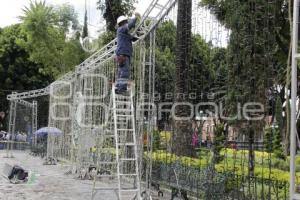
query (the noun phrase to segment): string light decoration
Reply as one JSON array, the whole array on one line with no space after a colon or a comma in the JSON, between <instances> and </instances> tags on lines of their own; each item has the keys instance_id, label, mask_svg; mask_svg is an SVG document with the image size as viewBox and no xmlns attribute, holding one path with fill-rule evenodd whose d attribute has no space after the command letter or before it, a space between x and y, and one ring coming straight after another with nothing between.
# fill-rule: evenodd
<instances>
[{"instance_id":1,"label":"string light decoration","mask_svg":"<svg viewBox=\"0 0 300 200\"><path fill-rule=\"evenodd\" d=\"M179 198L186 199L190 196L194 199L287 199L287 182L273 178L274 159L270 153L273 139L264 139L264 130L270 115L274 118L275 112L271 96L280 95L274 92L266 98L266 94L275 86L283 84L282 79L277 78L280 60L275 56L279 54L276 35L279 28L276 23L281 17L277 15L280 4L279 0L268 0L230 1L229 9L231 13L226 13L217 6L201 6L197 0L192 0L191 21L178 22L177 10L186 8L177 5L177 0L153 0L149 6L135 32L140 38L134 45L134 53L132 60L130 89L133 99L117 97L113 90L117 67L114 57L116 39L111 42L63 77L46 88L28 93L12 94L7 98L13 102L18 99L34 98L43 95L50 96L48 126L60 129L63 135L48 135L47 156L72 162L72 172L82 179L91 179L93 183L93 200L98 198L100 191L115 191L115 199L126 199L141 196L147 198L160 196L164 193L164 198ZM188 102L193 108L185 111L195 111L185 132L178 136L177 140L173 139L176 129L171 115L172 107L179 98L181 103ZM247 118L238 115L244 105L250 102L259 102L265 108L264 112L267 116L253 122ZM181 37L186 38L188 42L183 48L187 60L179 60L189 65L181 66L184 74L176 74L176 53ZM180 91L174 85L179 83L175 75L181 75ZM116 110L123 110L123 119L117 117ZM190 140L185 140L178 146L181 137L190 137ZM185 25L183 30L176 29L180 23ZM226 22L224 17L230 17L230 23ZM179 148L187 151L178 153ZM128 178L121 178L126 173ZM167 193L166 188L173 191ZM124 192L125 188L130 191Z\"/></svg>"}]
</instances>

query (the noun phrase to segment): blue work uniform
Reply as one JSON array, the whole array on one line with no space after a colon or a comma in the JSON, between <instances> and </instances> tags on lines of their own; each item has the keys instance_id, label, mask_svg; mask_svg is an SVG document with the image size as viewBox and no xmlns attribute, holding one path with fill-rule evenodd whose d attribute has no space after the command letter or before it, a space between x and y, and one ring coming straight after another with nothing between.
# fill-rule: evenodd
<instances>
[{"instance_id":1,"label":"blue work uniform","mask_svg":"<svg viewBox=\"0 0 300 200\"><path fill-rule=\"evenodd\" d=\"M135 38L131 35L129 31L135 26L137 20L138 19L134 18L128 21L128 23L118 28L117 33L117 42L116 57L117 55L118 69L117 78L116 91L119 92L126 91L127 89L128 81L130 77L130 62L133 52L133 47L132 43Z\"/></svg>"}]
</instances>

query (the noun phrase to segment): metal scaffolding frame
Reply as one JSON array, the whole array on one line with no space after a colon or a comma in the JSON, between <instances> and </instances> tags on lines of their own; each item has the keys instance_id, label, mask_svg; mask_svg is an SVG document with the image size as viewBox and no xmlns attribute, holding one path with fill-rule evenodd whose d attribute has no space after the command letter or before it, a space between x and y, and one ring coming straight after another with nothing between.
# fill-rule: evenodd
<instances>
[{"instance_id":1,"label":"metal scaffolding frame","mask_svg":"<svg viewBox=\"0 0 300 200\"><path fill-rule=\"evenodd\" d=\"M296 143L297 134L296 119L297 96L298 84L298 79L297 74L298 62L300 58L300 54L298 48L298 44L299 40L298 36L299 14L299 0L294 0L293 2L294 6L293 11L293 22L292 45L292 57L291 80L291 130L290 135L291 133L290 140L291 144L290 145L290 199L293 200L299 200L300 198L300 194L296 192L295 188L296 180L296 148L297 150Z\"/></svg>"},{"instance_id":2,"label":"metal scaffolding frame","mask_svg":"<svg viewBox=\"0 0 300 200\"><path fill-rule=\"evenodd\" d=\"M16 118L17 107L18 105L22 105L26 107L31 109L31 117L32 133L36 132L37 128L37 103L38 102L34 101L31 103L27 101L20 99L15 99L17 100L11 99L13 100L10 100L9 120L9 128L8 132L11 136L12 140L15 136ZM13 157L12 151L13 149L13 141L8 141L7 146L7 150L6 157ZM35 143L36 139L34 137L34 145ZM15 95L15 93L11 94L14 95Z\"/></svg>"},{"instance_id":3,"label":"metal scaffolding frame","mask_svg":"<svg viewBox=\"0 0 300 200\"><path fill-rule=\"evenodd\" d=\"M75 70L66 74L46 88L22 93L14 93L6 97L11 102L10 117L10 132L14 133L14 127L15 107L17 102L27 104L24 100L49 95L49 115L48 126L53 127L57 127L63 131L63 135L59 136L49 136L47 148L47 157L57 157L70 160L75 167L78 175L82 172L87 172L89 167L95 163L97 168L101 162L110 162L114 155L108 147L113 148L113 153L121 149L117 142L119 138L118 127L123 122L118 120L116 107L117 101L114 106L109 101L116 100L110 87L100 80L103 76L107 77L108 82L113 80L116 69L116 64L114 60L114 55L116 47L116 40L113 40L79 65L75 67ZM137 196L141 196L142 190L149 197L150 196L152 159L146 161L148 164L144 172L141 168L143 164L143 141L139 139L143 137L144 131L147 130L147 141L150 141L146 148L148 153L152 152L152 136L156 121L151 105L153 105L155 96L155 68L156 28L176 6L177 0L153 0L142 17L141 21L134 31L140 38L134 45L135 50L134 59L136 61L133 65L134 71L132 78L135 92L130 100L124 103L132 107L127 109L135 113L129 116L131 121L135 123L132 125L135 152L136 166L135 174L138 174L136 181ZM100 105L108 105L108 109L111 114L107 122L105 114L96 107ZM33 102L33 126L36 131L37 117L37 105ZM119 193L119 199L122 200L120 176L122 172L117 173L119 185L118 189ZM142 189L139 186L140 179L143 175L146 179L146 186ZM111 147L111 141L106 141L105 137L112 137L112 130L115 143L115 147ZM118 168L110 167L111 173L120 168L120 158L116 160ZM137 105L149 106L143 109L148 113L137 111ZM94 176L94 185L93 194L97 189L96 183L98 179ZM97 149L92 156L90 150L96 146ZM130 162L132 158L123 158ZM148 99L145 98L144 94L148 94ZM92 157L99 156L96 160ZM66 112L70 115L65 116Z\"/></svg>"},{"instance_id":4,"label":"metal scaffolding frame","mask_svg":"<svg viewBox=\"0 0 300 200\"><path fill-rule=\"evenodd\" d=\"M38 104L37 106L37 101L33 101L32 104L32 133L35 133L37 130L38 123L37 120L37 108ZM37 142L37 135L34 135L33 140L34 138L33 145L34 146L36 146Z\"/></svg>"},{"instance_id":5,"label":"metal scaffolding frame","mask_svg":"<svg viewBox=\"0 0 300 200\"><path fill-rule=\"evenodd\" d=\"M61 136L55 137L50 136L48 140L47 153L49 157L55 157L66 158L72 161L79 175L85 174L90 166L96 163L99 167L99 158L95 161L91 155L90 149L95 145L93 141L96 141L97 152L97 156L102 158L103 152L107 152L107 148L103 148L103 142L102 138L105 132L111 132L110 129L105 128L105 117L101 111L97 111L97 105L108 105L110 99L112 94L105 84L100 81L102 74L110 81L112 80L116 71L116 64L113 57L116 46L116 40L114 40L97 52L81 64L75 68L75 72L71 72L53 83L45 89L44 95L50 94L49 117L48 125L59 128L65 133ZM154 0L149 6L135 32L141 38L134 44L135 52L134 74L132 78L135 82L136 93L130 103L135 106L131 109L136 109L136 104L150 104L154 102L155 70L155 35L156 27L175 6L177 0L169 0L162 6L158 0ZM135 184L139 184L139 180L142 173L146 174L147 182L146 190L148 195L150 195L151 177L151 167L149 167L143 173L140 168L143 161L143 146L142 141L137 140L135 144L135 153L140 152L136 159L136 174L140 174L136 178ZM136 116L132 115L131 118L134 119L134 139L141 138L145 129L144 116L138 121ZM150 121L146 128L149 138L155 124L153 119L150 115L146 118ZM68 119L57 119L53 118L56 114L70 112L74 114ZM121 171L117 175L120 185L118 189L119 193L119 198L123 199L120 192L123 184L120 180ZM53 105L66 105L67 102L71 107L65 107L53 111ZM112 124L117 124L122 123L115 116ZM147 100L143 96L146 91L151 97ZM136 189L139 197L141 192L139 185ZM150 41L148 47L145 47L145 40ZM67 146L70 152L65 153L64 148ZM108 98L87 98L92 97L104 96ZM120 162L125 162L117 159L117 163L120 169ZM71 141L65 139L71 134ZM94 124L96 121L102 126L100 127ZM146 150L151 151L151 145L149 145ZM18 96L24 99L25 94ZM114 151L117 151L118 145L115 146ZM94 188L98 188L96 185L96 177ZM9 98L18 98L16 95ZM150 22L146 19L152 18ZM108 107L109 110L113 108L112 107Z\"/></svg>"}]
</instances>

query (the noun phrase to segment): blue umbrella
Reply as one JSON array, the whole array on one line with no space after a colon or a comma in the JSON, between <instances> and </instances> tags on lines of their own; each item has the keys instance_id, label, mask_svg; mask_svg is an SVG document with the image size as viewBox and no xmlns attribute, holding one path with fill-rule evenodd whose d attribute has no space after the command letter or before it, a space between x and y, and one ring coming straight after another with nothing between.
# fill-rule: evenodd
<instances>
[{"instance_id":1,"label":"blue umbrella","mask_svg":"<svg viewBox=\"0 0 300 200\"><path fill-rule=\"evenodd\" d=\"M48 136L48 134L55 136L59 136L62 135L62 131L57 128L53 127L46 127L42 128L36 131L34 134L41 137L46 136Z\"/></svg>"}]
</instances>

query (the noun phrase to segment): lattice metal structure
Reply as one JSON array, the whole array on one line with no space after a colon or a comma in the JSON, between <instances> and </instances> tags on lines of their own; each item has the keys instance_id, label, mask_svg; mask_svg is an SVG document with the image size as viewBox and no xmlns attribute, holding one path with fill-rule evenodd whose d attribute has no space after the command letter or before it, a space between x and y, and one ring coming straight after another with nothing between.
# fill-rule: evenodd
<instances>
[{"instance_id":1,"label":"lattice metal structure","mask_svg":"<svg viewBox=\"0 0 300 200\"><path fill-rule=\"evenodd\" d=\"M108 110L112 109L109 105L111 98L111 84L116 73L116 64L113 58L115 47L115 41L113 41L77 67L74 73L69 73L45 89L43 94L50 93L49 120L49 126L58 128L62 130L63 134L58 136L49 134L48 139L48 156L57 158L71 160L76 166L78 173L86 171L94 166L99 167L99 163L103 157L103 152L110 152L110 159L115 156L116 146L103 150L103 137L109 130L107 128ZM135 32L140 36L140 41L135 44L135 54L133 57L133 67L132 79L135 83L135 88L134 103L134 109L138 104L149 103L153 102L154 97L155 49L155 28L164 18L175 5L176 1L162 1L163 5L158 1L153 1L144 15L142 20ZM145 117L143 111L136 122L137 127L135 131L137 134L136 138L142 138L145 130ZM146 118L149 122L146 129L149 134L152 132L155 121L149 114ZM138 140L138 147L141 154L135 158L142 165L143 145L142 140ZM146 179L150 179L148 172L141 172L136 164L137 169L136 174L148 174ZM11 96L8 98L24 98L25 94L21 94L18 96ZM150 98L146 99L143 97L145 92ZM151 16L153 18L150 22L145 20ZM111 170L106 167L105 171L114 171L115 167ZM145 41L149 41L149 45L145 45ZM151 146L149 146L147 151L151 151ZM120 172L117 179L120 181ZM114 119L113 123L119 123ZM139 194L141 189L138 189Z\"/></svg>"},{"instance_id":2,"label":"lattice metal structure","mask_svg":"<svg viewBox=\"0 0 300 200\"><path fill-rule=\"evenodd\" d=\"M192 9L193 7L192 16L192 30L193 34L199 34L205 41L209 42L211 41L214 46L221 47L226 47L228 44L230 33L230 31L220 24L216 18L207 8L199 6L199 1L193 1L193 4Z\"/></svg>"},{"instance_id":3,"label":"lattice metal structure","mask_svg":"<svg viewBox=\"0 0 300 200\"><path fill-rule=\"evenodd\" d=\"M65 82L58 82L51 84L50 89L49 112L48 127L53 127L57 128L63 132L60 134L48 133L47 146L47 157L59 158L68 160L71 156L72 126L72 122L71 118L72 114L72 82L68 82L64 81Z\"/></svg>"},{"instance_id":4,"label":"lattice metal structure","mask_svg":"<svg viewBox=\"0 0 300 200\"><path fill-rule=\"evenodd\" d=\"M161 23L171 21L176 25L177 12L176 0L152 0L141 21L134 32L141 38L134 44L134 53L132 60L130 91L130 98L115 95L113 86L117 69L114 57L116 46L116 40L112 41L70 72L44 89L10 95L6 98L11 101L10 132L15 132L16 105L21 102L25 103L23 99L30 99L42 96L49 96L49 113L48 126L57 128L62 131L62 135L48 134L47 156L70 161L78 175L83 179L88 178L93 180L93 199L97 199L98 191L116 191L116 199L140 199L143 194L148 198L152 195L151 190L151 185L161 185L181 191L187 191L196 198L213 198L220 199L225 191L226 181L236 176L226 172L217 173L212 165L207 165L211 162L210 149L206 153L207 158L205 167L194 168L185 165L187 158L177 159L175 163L171 153L172 143L168 140L162 150L167 152L165 163L161 164L153 161L153 144L154 132L158 126L158 119L154 103L161 103L155 96L158 79L156 66L157 30ZM230 31L225 29L207 9L198 6L199 1L193 0L193 36L199 37L192 41L200 43L211 43L206 48L212 52L213 47L226 47L229 41ZM194 77L201 76L197 83L201 86L209 77L204 77L198 69L207 63L206 58L198 57L191 62L194 72ZM253 181L238 177L237 182L240 188L251 194L253 187ZM204 121L199 124L213 130L215 126ZM194 101L199 100L199 95L209 96L206 94L192 94L190 98ZM227 194L234 199L239 199L240 190L237 194ZM247 160L245 150L241 154L243 162ZM109 183L116 187L108 187L102 183ZM163 83L165 87L171 84L167 81ZM246 171L247 166L243 163L242 169ZM206 135L202 137L206 140L211 136ZM218 103L222 102L222 98L214 101ZM271 192L272 184L267 185ZM165 124L166 129L173 126ZM197 86L197 90L205 90ZM196 53L202 53L196 48ZM202 159L199 165L204 164ZM168 99L173 102L174 98ZM33 120L35 125L37 120Z\"/></svg>"},{"instance_id":5,"label":"lattice metal structure","mask_svg":"<svg viewBox=\"0 0 300 200\"><path fill-rule=\"evenodd\" d=\"M22 93L9 95L7 100L16 100L32 98L49 95L49 115L48 126L59 128L64 133L61 135L48 134L47 156L72 161L76 167L77 171L86 170L91 166L95 166L101 170L111 173L116 172L120 167L120 160L118 160L119 167L112 166L103 168L99 166L102 158L107 159L107 163L116 156L117 145L116 138L116 134L114 134L114 142L105 138L107 134L111 136L111 123L119 123L112 115L108 116L107 115L111 109L110 104L112 95L111 90L111 84L116 73L116 64L113 58L116 45L116 39L108 44L77 67L75 71L67 74L47 87L43 89ZM150 196L151 176L151 159L147 161L147 168L142 171L144 148L143 140L145 131L148 141L152 140L152 135L156 122L156 117L152 106L154 102L155 84L155 51L156 29L160 22L164 20L172 20L176 23L176 0L154 0L150 4L141 21L134 32L138 34L140 39L135 45L133 60L132 80L134 80L135 89L135 93L130 103L134 106L137 115L131 117L135 118L135 128L137 143L135 144L140 154L135 158L139 165L136 164L136 173L146 178L146 194ZM152 150L151 141L145 148L150 154ZM117 178L120 182L120 171Z\"/></svg>"},{"instance_id":6,"label":"lattice metal structure","mask_svg":"<svg viewBox=\"0 0 300 200\"><path fill-rule=\"evenodd\" d=\"M37 129L37 103L38 102L34 101L31 103L27 101L20 99L16 100L11 100L10 102L9 125L9 131L8 129L9 136L9 140L7 140L7 157L13 157L12 152L11 150L15 149L17 147L17 143L23 143L27 142L31 137L31 141L34 145L35 138L33 134Z\"/></svg>"}]
</instances>

